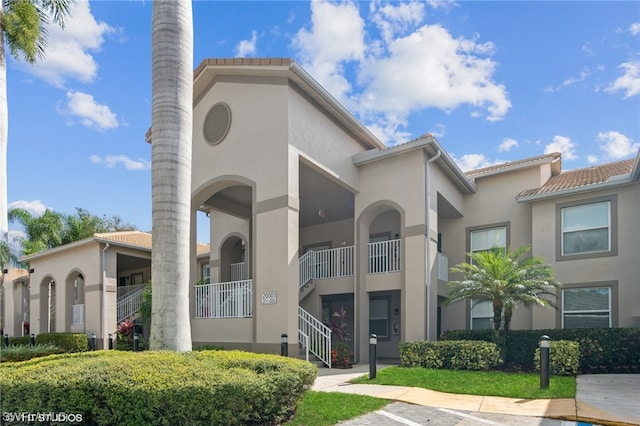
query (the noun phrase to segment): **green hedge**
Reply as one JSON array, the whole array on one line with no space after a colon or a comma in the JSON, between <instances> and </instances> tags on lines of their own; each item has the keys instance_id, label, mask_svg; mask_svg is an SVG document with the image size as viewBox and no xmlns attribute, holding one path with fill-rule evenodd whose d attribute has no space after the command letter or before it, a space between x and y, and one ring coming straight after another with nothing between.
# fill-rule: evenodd
<instances>
[{"instance_id":1,"label":"green hedge","mask_svg":"<svg viewBox=\"0 0 640 426\"><path fill-rule=\"evenodd\" d=\"M82 418L81 424L94 425L179 425L183 424L204 425L272 425L282 423L291 417L304 392L312 385L317 373L317 368L308 362L272 355L260 355L235 351L208 351L184 353L150 351L137 353L117 351L96 351L82 353L55 355L23 362L0 364L0 387L3 391L3 410L9 412L59 412L79 414Z\"/></svg>"},{"instance_id":2,"label":"green hedge","mask_svg":"<svg viewBox=\"0 0 640 426\"><path fill-rule=\"evenodd\" d=\"M494 343L478 341L424 341L400 343L399 348L402 367L411 367L436 368L463 370L487 370L503 364L498 349Z\"/></svg>"},{"instance_id":3,"label":"green hedge","mask_svg":"<svg viewBox=\"0 0 640 426\"><path fill-rule=\"evenodd\" d=\"M34 346L28 344L24 345L9 345L9 347L3 348L0 351L0 362L15 362L28 360L34 358L63 353L64 351L56 346L47 344L37 344Z\"/></svg>"},{"instance_id":4,"label":"green hedge","mask_svg":"<svg viewBox=\"0 0 640 426\"><path fill-rule=\"evenodd\" d=\"M47 344L56 346L62 349L63 351L72 353L79 352L84 352L89 350L88 337L83 333L41 333L36 336L35 340L36 344Z\"/></svg>"},{"instance_id":5,"label":"green hedge","mask_svg":"<svg viewBox=\"0 0 640 426\"><path fill-rule=\"evenodd\" d=\"M534 362L534 355L542 335L548 335L552 341L561 340L577 341L580 346L580 358L579 373L640 373L640 328L582 328L578 329L515 330L509 331L506 340L506 346L503 353L506 367L533 371L535 367ZM492 330L454 330L445 332L441 335L440 340L479 340L493 342L494 334Z\"/></svg>"},{"instance_id":6,"label":"green hedge","mask_svg":"<svg viewBox=\"0 0 640 426\"><path fill-rule=\"evenodd\" d=\"M573 341L561 340L559 341L551 341L549 351L549 369L551 374L567 376L574 376L578 373L580 357L579 343ZM540 348L537 348L534 357L534 362L536 371L540 371Z\"/></svg>"},{"instance_id":7,"label":"green hedge","mask_svg":"<svg viewBox=\"0 0 640 426\"><path fill-rule=\"evenodd\" d=\"M30 336L20 336L16 337L9 337L9 346L21 346L30 344Z\"/></svg>"}]
</instances>

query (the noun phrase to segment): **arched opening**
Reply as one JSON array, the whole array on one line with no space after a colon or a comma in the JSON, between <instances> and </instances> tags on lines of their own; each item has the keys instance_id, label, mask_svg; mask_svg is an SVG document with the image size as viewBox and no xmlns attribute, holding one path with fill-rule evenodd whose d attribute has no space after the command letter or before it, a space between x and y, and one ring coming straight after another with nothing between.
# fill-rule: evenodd
<instances>
[{"instance_id":1,"label":"arched opening","mask_svg":"<svg viewBox=\"0 0 640 426\"><path fill-rule=\"evenodd\" d=\"M246 260L245 256L246 248L246 243L241 237L235 236L231 236L224 241L220 250L220 266L221 264L220 277L222 282L233 281L239 281L248 279Z\"/></svg>"},{"instance_id":2,"label":"arched opening","mask_svg":"<svg viewBox=\"0 0 640 426\"><path fill-rule=\"evenodd\" d=\"M41 282L40 289L40 324L39 331L52 333L56 331L56 282L52 278L48 277Z\"/></svg>"},{"instance_id":3,"label":"arched opening","mask_svg":"<svg viewBox=\"0 0 640 426\"><path fill-rule=\"evenodd\" d=\"M66 280L66 321L65 321L67 330L74 332L84 332L85 316L85 279L83 274L79 272L73 272Z\"/></svg>"}]
</instances>

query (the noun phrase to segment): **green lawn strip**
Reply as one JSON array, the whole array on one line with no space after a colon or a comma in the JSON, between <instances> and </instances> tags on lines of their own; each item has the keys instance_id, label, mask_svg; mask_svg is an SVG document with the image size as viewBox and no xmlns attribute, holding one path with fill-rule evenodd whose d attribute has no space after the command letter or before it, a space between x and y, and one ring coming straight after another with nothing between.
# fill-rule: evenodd
<instances>
[{"instance_id":1,"label":"green lawn strip","mask_svg":"<svg viewBox=\"0 0 640 426\"><path fill-rule=\"evenodd\" d=\"M540 389L540 375L533 373L513 373L497 371L469 371L414 368L388 367L378 371L376 379L369 380L368 375L354 379L350 383L393 385L402 386L419 387L448 393L493 396L530 399L574 398L576 388L575 377L569 376L551 376L548 389Z\"/></svg>"},{"instance_id":2,"label":"green lawn strip","mask_svg":"<svg viewBox=\"0 0 640 426\"><path fill-rule=\"evenodd\" d=\"M366 414L370 412L378 410L392 402L392 401L367 396L332 392L325 392L307 391L302 401L298 406L295 417L284 425L288 426L324 426L328 426Z\"/></svg>"}]
</instances>

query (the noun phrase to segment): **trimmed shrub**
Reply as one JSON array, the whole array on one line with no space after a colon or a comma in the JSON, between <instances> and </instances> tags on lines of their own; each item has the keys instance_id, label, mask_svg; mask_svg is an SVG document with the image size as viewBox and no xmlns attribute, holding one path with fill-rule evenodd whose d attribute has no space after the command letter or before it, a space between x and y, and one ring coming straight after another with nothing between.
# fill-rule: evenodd
<instances>
[{"instance_id":1,"label":"trimmed shrub","mask_svg":"<svg viewBox=\"0 0 640 426\"><path fill-rule=\"evenodd\" d=\"M549 369L551 374L567 376L575 376L577 373L579 368L580 356L579 344L577 342L564 340L550 342L549 361ZM537 371L540 371L540 348L537 348L534 357L534 363Z\"/></svg>"},{"instance_id":2,"label":"trimmed shrub","mask_svg":"<svg viewBox=\"0 0 640 426\"><path fill-rule=\"evenodd\" d=\"M34 346L28 344L24 345L11 345L7 348L3 348L0 352L0 362L13 362L29 360L33 358L63 353L64 351L56 346L47 344L37 344Z\"/></svg>"},{"instance_id":3,"label":"trimmed shrub","mask_svg":"<svg viewBox=\"0 0 640 426\"><path fill-rule=\"evenodd\" d=\"M30 343L30 336L18 336L16 337L9 337L9 346L18 346L29 345Z\"/></svg>"},{"instance_id":4,"label":"trimmed shrub","mask_svg":"<svg viewBox=\"0 0 640 426\"><path fill-rule=\"evenodd\" d=\"M56 355L18 363L0 364L0 387L3 391L3 410L11 412L57 412L74 413L82 416L82 425L178 425L182 424L273 425L282 423L291 417L304 392L311 386L317 373L317 368L308 362L272 355L262 355L232 351L208 351L185 353L150 351L137 353L117 351L96 351L81 353Z\"/></svg>"},{"instance_id":5,"label":"trimmed shrub","mask_svg":"<svg viewBox=\"0 0 640 426\"><path fill-rule=\"evenodd\" d=\"M563 340L577 341L580 346L580 357L579 372L584 374L591 373L640 373L640 328L580 328L576 329L518 330L510 330L507 335L504 350L505 367L533 371L535 368L533 355L539 346L539 340L542 335L548 335L552 341ZM444 332L441 336L440 340L474 340L493 341L493 330L457 330Z\"/></svg>"},{"instance_id":6,"label":"trimmed shrub","mask_svg":"<svg viewBox=\"0 0 640 426\"><path fill-rule=\"evenodd\" d=\"M487 370L499 366L502 362L497 345L489 342L459 340L461 341L432 341L408 342L399 344L401 362L401 366L409 367L438 368L464 370Z\"/></svg>"},{"instance_id":7,"label":"trimmed shrub","mask_svg":"<svg viewBox=\"0 0 640 426\"><path fill-rule=\"evenodd\" d=\"M66 352L72 353L88 351L89 349L88 339L86 335L82 333L41 333L36 336L36 344L46 344L56 346Z\"/></svg>"},{"instance_id":8,"label":"trimmed shrub","mask_svg":"<svg viewBox=\"0 0 640 426\"><path fill-rule=\"evenodd\" d=\"M215 345L207 344L209 345L205 345L194 347L193 347L192 351L208 351L210 350L215 351L219 351L224 350L224 346Z\"/></svg>"}]
</instances>

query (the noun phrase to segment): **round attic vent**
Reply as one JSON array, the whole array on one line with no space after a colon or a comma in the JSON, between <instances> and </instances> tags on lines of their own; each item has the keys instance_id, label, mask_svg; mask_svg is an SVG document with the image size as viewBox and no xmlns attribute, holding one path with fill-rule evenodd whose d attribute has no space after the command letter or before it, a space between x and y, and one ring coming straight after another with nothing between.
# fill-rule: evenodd
<instances>
[{"instance_id":1,"label":"round attic vent","mask_svg":"<svg viewBox=\"0 0 640 426\"><path fill-rule=\"evenodd\" d=\"M206 140L210 143L214 145L218 144L224 140L230 128L231 122L231 111L229 107L226 103L216 103L209 111L206 116L204 123L204 135Z\"/></svg>"}]
</instances>

